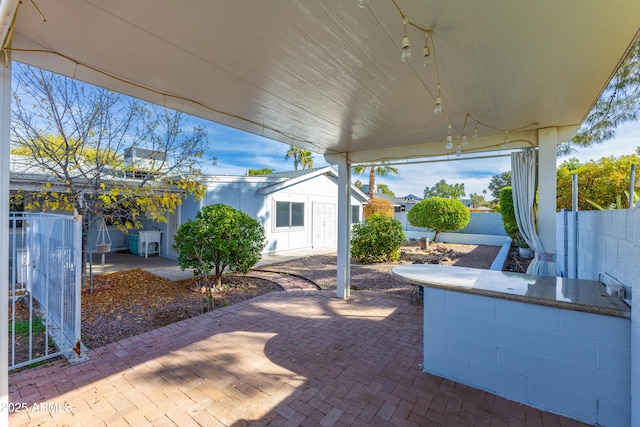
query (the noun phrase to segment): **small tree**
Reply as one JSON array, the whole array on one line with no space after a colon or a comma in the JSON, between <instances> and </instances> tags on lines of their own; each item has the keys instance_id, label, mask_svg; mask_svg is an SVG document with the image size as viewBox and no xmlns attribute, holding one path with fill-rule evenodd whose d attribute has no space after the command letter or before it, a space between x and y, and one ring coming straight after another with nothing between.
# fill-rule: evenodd
<instances>
[{"instance_id":1,"label":"small tree","mask_svg":"<svg viewBox=\"0 0 640 427\"><path fill-rule=\"evenodd\" d=\"M372 198L370 202L365 205L363 209L365 220L369 218L372 214L379 214L393 219L394 214L394 210L393 203L388 200L380 198Z\"/></svg>"},{"instance_id":2,"label":"small tree","mask_svg":"<svg viewBox=\"0 0 640 427\"><path fill-rule=\"evenodd\" d=\"M433 241L436 241L437 237L440 232L455 231L462 229L467 225L470 219L470 213L466 206L458 200L444 198L432 197L419 202L408 212L407 217L410 224L417 227L427 228L435 232Z\"/></svg>"},{"instance_id":3,"label":"small tree","mask_svg":"<svg viewBox=\"0 0 640 427\"><path fill-rule=\"evenodd\" d=\"M363 223L354 225L351 243L351 255L355 260L363 263L367 263L391 261L397 261L400 257L400 247L405 238L401 223L398 221L380 214L373 214Z\"/></svg>"},{"instance_id":4,"label":"small tree","mask_svg":"<svg viewBox=\"0 0 640 427\"><path fill-rule=\"evenodd\" d=\"M202 275L203 281L207 290L208 308L213 309L212 289L221 287L222 275L226 269L236 272L246 273L260 260L262 250L265 245L265 232L259 222L243 212L222 204L217 204L204 207L198 212L195 219L182 224L178 229L175 236L173 248L178 252L178 263L182 269L193 268L196 275ZM209 279L213 274L215 286Z\"/></svg>"}]
</instances>

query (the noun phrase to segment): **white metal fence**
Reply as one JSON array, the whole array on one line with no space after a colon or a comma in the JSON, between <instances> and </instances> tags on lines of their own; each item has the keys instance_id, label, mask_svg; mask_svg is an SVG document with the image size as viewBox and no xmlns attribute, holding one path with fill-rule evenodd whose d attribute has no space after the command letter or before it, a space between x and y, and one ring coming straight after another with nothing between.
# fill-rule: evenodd
<instances>
[{"instance_id":1,"label":"white metal fence","mask_svg":"<svg viewBox=\"0 0 640 427\"><path fill-rule=\"evenodd\" d=\"M81 219L77 217L36 213L12 213L10 217L9 232L10 259L9 278L9 368L14 369L60 355L68 356L80 341L81 307Z\"/></svg>"}]
</instances>

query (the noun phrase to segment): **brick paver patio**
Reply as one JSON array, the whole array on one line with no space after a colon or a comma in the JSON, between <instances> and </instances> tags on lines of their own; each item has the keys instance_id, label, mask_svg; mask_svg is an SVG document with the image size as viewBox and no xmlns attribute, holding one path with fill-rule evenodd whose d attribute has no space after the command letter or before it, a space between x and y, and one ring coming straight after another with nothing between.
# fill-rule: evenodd
<instances>
[{"instance_id":1,"label":"brick paver patio","mask_svg":"<svg viewBox=\"0 0 640 427\"><path fill-rule=\"evenodd\" d=\"M90 361L73 366L60 362L13 374L9 378L11 403L25 403L25 411L10 415L11 426L62 425L241 426L245 425L304 426L413 426L574 426L580 423L525 406L421 371L422 345L422 306L412 305L405 299L378 292L355 292L349 301L336 300L334 291L271 293L90 351Z\"/></svg>"}]
</instances>

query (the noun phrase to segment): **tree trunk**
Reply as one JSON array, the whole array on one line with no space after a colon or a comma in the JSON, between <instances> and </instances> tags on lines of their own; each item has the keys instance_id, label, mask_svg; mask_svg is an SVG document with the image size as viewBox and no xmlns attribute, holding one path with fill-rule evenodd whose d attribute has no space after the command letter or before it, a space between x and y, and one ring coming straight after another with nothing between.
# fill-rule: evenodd
<instances>
[{"instance_id":1,"label":"tree trunk","mask_svg":"<svg viewBox=\"0 0 640 427\"><path fill-rule=\"evenodd\" d=\"M370 169L369 182L369 195L372 200L374 198L375 190L375 164L372 164Z\"/></svg>"}]
</instances>

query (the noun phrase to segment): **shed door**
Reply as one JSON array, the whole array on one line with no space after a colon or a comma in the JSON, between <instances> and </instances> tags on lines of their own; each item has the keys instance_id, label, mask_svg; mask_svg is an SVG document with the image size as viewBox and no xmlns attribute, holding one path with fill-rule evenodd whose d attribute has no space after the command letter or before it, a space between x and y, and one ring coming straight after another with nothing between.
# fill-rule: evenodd
<instances>
[{"instance_id":1,"label":"shed door","mask_svg":"<svg viewBox=\"0 0 640 427\"><path fill-rule=\"evenodd\" d=\"M177 257L177 252L173 249L174 237L178 227L179 218L179 207L175 213L167 213L167 234L165 248L165 254L170 257Z\"/></svg>"},{"instance_id":2,"label":"shed door","mask_svg":"<svg viewBox=\"0 0 640 427\"><path fill-rule=\"evenodd\" d=\"M313 247L336 247L337 243L337 225L336 204L328 203L313 203Z\"/></svg>"}]
</instances>

